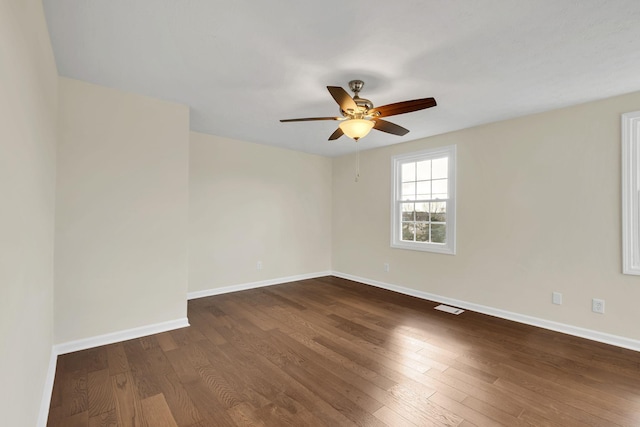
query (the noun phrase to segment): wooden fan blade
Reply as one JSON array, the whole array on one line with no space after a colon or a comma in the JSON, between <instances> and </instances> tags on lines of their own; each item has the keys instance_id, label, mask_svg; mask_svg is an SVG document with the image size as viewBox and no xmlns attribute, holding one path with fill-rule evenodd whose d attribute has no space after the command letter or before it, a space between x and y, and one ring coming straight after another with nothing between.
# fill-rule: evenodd
<instances>
[{"instance_id":1,"label":"wooden fan blade","mask_svg":"<svg viewBox=\"0 0 640 427\"><path fill-rule=\"evenodd\" d=\"M335 140L339 138L344 135L344 134L341 128L338 127L331 135L328 140Z\"/></svg>"},{"instance_id":2,"label":"wooden fan blade","mask_svg":"<svg viewBox=\"0 0 640 427\"><path fill-rule=\"evenodd\" d=\"M435 98L422 98L424 99L419 99L395 103L373 108L367 114L371 114L375 117L386 117L420 110L433 107L437 105Z\"/></svg>"},{"instance_id":3,"label":"wooden fan blade","mask_svg":"<svg viewBox=\"0 0 640 427\"><path fill-rule=\"evenodd\" d=\"M405 128L390 122L381 119L373 119L375 123L373 128L378 130L384 132L396 135L402 136L408 133L410 131Z\"/></svg>"},{"instance_id":4,"label":"wooden fan blade","mask_svg":"<svg viewBox=\"0 0 640 427\"><path fill-rule=\"evenodd\" d=\"M335 121L336 120L341 120L344 118L338 117L316 117L314 118L305 118L287 119L283 119L279 121L282 122L291 122L310 121L316 121L331 120Z\"/></svg>"},{"instance_id":5,"label":"wooden fan blade","mask_svg":"<svg viewBox=\"0 0 640 427\"><path fill-rule=\"evenodd\" d=\"M327 88L334 99L340 106L340 108L344 111L350 110L357 111L358 107L353 99L343 88L339 87L331 86L327 86Z\"/></svg>"}]
</instances>

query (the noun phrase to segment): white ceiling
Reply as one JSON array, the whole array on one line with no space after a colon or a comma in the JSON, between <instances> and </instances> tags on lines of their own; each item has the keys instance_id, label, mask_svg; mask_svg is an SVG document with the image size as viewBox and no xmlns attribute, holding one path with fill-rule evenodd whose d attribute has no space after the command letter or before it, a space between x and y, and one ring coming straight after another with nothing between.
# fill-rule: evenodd
<instances>
[{"instance_id":1,"label":"white ceiling","mask_svg":"<svg viewBox=\"0 0 640 427\"><path fill-rule=\"evenodd\" d=\"M326 141L338 123L330 121L282 124L278 119L337 115L339 109L325 88L330 84L348 89L348 81L357 78L366 81L361 95L378 105L432 96L438 101L438 107L388 118L412 131L403 137L373 131L359 143L363 149L398 143L486 123L640 90L640 0L422 0L416 1L340 0L305 1L295 0L43 0L60 75L190 105L192 130L330 156L354 152L355 142L344 137L336 141Z\"/></svg>"}]
</instances>

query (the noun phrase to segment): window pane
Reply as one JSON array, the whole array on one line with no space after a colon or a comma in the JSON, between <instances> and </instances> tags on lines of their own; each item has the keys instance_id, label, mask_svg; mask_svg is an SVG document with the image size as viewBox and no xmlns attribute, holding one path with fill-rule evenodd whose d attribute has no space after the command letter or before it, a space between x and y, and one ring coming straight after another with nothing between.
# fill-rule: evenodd
<instances>
[{"instance_id":1,"label":"window pane","mask_svg":"<svg viewBox=\"0 0 640 427\"><path fill-rule=\"evenodd\" d=\"M427 242L429 241L429 224L427 223L417 223L416 226L416 241Z\"/></svg>"},{"instance_id":2,"label":"window pane","mask_svg":"<svg viewBox=\"0 0 640 427\"><path fill-rule=\"evenodd\" d=\"M446 243L446 225L442 224L431 224L431 241L434 243Z\"/></svg>"},{"instance_id":3,"label":"window pane","mask_svg":"<svg viewBox=\"0 0 640 427\"><path fill-rule=\"evenodd\" d=\"M417 192L416 190L417 195L417 199L430 199L431 197L431 181L420 181L416 183Z\"/></svg>"},{"instance_id":4,"label":"window pane","mask_svg":"<svg viewBox=\"0 0 640 427\"><path fill-rule=\"evenodd\" d=\"M402 203L402 221L414 221L415 219L414 204L412 203Z\"/></svg>"},{"instance_id":5,"label":"window pane","mask_svg":"<svg viewBox=\"0 0 640 427\"><path fill-rule=\"evenodd\" d=\"M402 182L406 182L415 181L416 179L416 163L412 162L410 163L406 163L402 164L402 172L401 170L402 178Z\"/></svg>"},{"instance_id":6,"label":"window pane","mask_svg":"<svg viewBox=\"0 0 640 427\"><path fill-rule=\"evenodd\" d=\"M425 161L417 162L417 173L416 180L430 180L431 178L431 160L427 160Z\"/></svg>"},{"instance_id":7,"label":"window pane","mask_svg":"<svg viewBox=\"0 0 640 427\"><path fill-rule=\"evenodd\" d=\"M402 240L409 241L414 241L414 228L415 228L413 223L402 223Z\"/></svg>"},{"instance_id":8,"label":"window pane","mask_svg":"<svg viewBox=\"0 0 640 427\"><path fill-rule=\"evenodd\" d=\"M438 202L436 203L430 203L431 221L434 222L446 222L446 202Z\"/></svg>"},{"instance_id":9,"label":"window pane","mask_svg":"<svg viewBox=\"0 0 640 427\"><path fill-rule=\"evenodd\" d=\"M402 199L405 200L415 200L415 183L413 182L411 183L403 183L402 186Z\"/></svg>"},{"instance_id":10,"label":"window pane","mask_svg":"<svg viewBox=\"0 0 640 427\"><path fill-rule=\"evenodd\" d=\"M419 204L415 204L415 220L418 221L429 221L429 214L428 210L429 206L429 203L417 203Z\"/></svg>"},{"instance_id":11,"label":"window pane","mask_svg":"<svg viewBox=\"0 0 640 427\"><path fill-rule=\"evenodd\" d=\"M446 179L440 179L431 181L432 182L432 186L433 198L447 198L448 187L447 189L448 180Z\"/></svg>"},{"instance_id":12,"label":"window pane","mask_svg":"<svg viewBox=\"0 0 640 427\"><path fill-rule=\"evenodd\" d=\"M448 177L448 157L437 159L432 160L432 179L440 179Z\"/></svg>"}]
</instances>

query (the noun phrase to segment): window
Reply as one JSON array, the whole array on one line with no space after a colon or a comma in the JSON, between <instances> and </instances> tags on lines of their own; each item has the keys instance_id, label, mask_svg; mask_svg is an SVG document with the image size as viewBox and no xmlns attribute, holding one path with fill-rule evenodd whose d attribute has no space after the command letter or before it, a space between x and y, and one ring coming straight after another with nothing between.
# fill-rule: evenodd
<instances>
[{"instance_id":1,"label":"window","mask_svg":"<svg viewBox=\"0 0 640 427\"><path fill-rule=\"evenodd\" d=\"M395 156L392 159L392 186L391 247L451 254L455 254L455 163L456 147L454 145Z\"/></svg>"},{"instance_id":2,"label":"window","mask_svg":"<svg viewBox=\"0 0 640 427\"><path fill-rule=\"evenodd\" d=\"M623 274L640 275L640 158L640 111L622 114L622 231L623 253Z\"/></svg>"}]
</instances>

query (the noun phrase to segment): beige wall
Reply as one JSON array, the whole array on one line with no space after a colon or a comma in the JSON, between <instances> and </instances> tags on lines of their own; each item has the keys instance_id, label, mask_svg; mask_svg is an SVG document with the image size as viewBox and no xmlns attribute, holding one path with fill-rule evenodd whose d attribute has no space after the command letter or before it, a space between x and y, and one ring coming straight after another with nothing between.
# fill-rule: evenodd
<instances>
[{"instance_id":1,"label":"beige wall","mask_svg":"<svg viewBox=\"0 0 640 427\"><path fill-rule=\"evenodd\" d=\"M193 292L284 277L327 271L331 269L331 159L313 155L192 132L190 151L190 238L189 291ZM257 270L256 263L262 260L263 270Z\"/></svg>"},{"instance_id":2,"label":"beige wall","mask_svg":"<svg viewBox=\"0 0 640 427\"><path fill-rule=\"evenodd\" d=\"M361 181L353 181L354 155L335 159L333 166L333 266L336 271L425 292L633 339L640 339L640 311L637 307L640 296L640 277L621 275L621 220L620 115L624 112L640 110L640 92L573 107L469 129L361 153ZM390 248L390 159L392 155L457 143L457 254L453 256ZM606 299L606 315L590 312L593 297ZM552 290L564 293L564 305L551 304ZM390 263L390 273L383 272L384 262Z\"/></svg>"},{"instance_id":3,"label":"beige wall","mask_svg":"<svg viewBox=\"0 0 640 427\"><path fill-rule=\"evenodd\" d=\"M0 360L0 424L10 426L36 426L52 349L53 329L53 267L57 74L43 13L41 2L33 0L8 1L2 0L0 4Z\"/></svg>"},{"instance_id":4,"label":"beige wall","mask_svg":"<svg viewBox=\"0 0 640 427\"><path fill-rule=\"evenodd\" d=\"M61 343L182 318L186 317L187 268L188 177L188 107L64 78L60 78L60 96L55 261L55 342Z\"/></svg>"}]
</instances>

